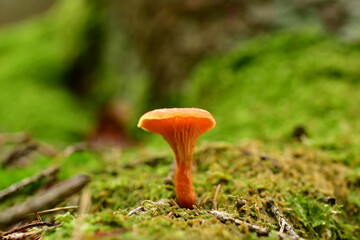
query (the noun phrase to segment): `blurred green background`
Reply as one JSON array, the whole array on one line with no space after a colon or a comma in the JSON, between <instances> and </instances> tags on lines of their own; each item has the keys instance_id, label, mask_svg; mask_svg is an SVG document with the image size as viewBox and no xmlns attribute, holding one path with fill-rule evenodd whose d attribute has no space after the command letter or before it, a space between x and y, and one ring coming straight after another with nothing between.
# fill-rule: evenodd
<instances>
[{"instance_id":1,"label":"blurred green background","mask_svg":"<svg viewBox=\"0 0 360 240\"><path fill-rule=\"evenodd\" d=\"M137 120L145 111L165 107L202 107L213 113L218 123L217 127L206 135L209 140L236 142L250 137L270 141L286 141L299 130L311 143L322 145L337 144L341 146L357 145L360 137L358 117L360 113L358 105L360 98L360 4L355 1L330 1L320 0L296 1L266 0L248 1L194 0L172 1L162 0L154 2L143 0L121 2L109 0L56 0L52 1L38 0L23 1L15 0L0 0L0 132L28 132L37 138L56 144L66 144L86 140L94 143L127 146L144 137L153 137L136 129Z\"/></svg>"}]
</instances>

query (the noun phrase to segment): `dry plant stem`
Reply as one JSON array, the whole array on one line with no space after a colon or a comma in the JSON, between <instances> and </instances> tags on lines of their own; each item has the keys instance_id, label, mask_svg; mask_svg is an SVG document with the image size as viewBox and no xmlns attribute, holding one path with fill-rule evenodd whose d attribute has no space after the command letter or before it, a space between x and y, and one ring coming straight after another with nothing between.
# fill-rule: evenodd
<instances>
[{"instance_id":1,"label":"dry plant stem","mask_svg":"<svg viewBox=\"0 0 360 240\"><path fill-rule=\"evenodd\" d=\"M42 229L38 229L40 230L36 230L27 232L16 232L2 237L3 240L21 240L19 239L33 240L40 239L40 235L43 231Z\"/></svg>"},{"instance_id":2,"label":"dry plant stem","mask_svg":"<svg viewBox=\"0 0 360 240\"><path fill-rule=\"evenodd\" d=\"M141 211L145 211L145 208L142 206L140 206L130 211L127 215L127 216L131 216L135 214L136 214Z\"/></svg>"},{"instance_id":3,"label":"dry plant stem","mask_svg":"<svg viewBox=\"0 0 360 240\"><path fill-rule=\"evenodd\" d=\"M278 222L280 228L280 232L283 232L284 230L291 236L299 238L299 237L285 218L283 214L280 211L273 200L269 200L266 205L274 215L276 218Z\"/></svg>"},{"instance_id":4,"label":"dry plant stem","mask_svg":"<svg viewBox=\"0 0 360 240\"><path fill-rule=\"evenodd\" d=\"M67 206L63 207L60 207L46 210L38 212L35 213L38 214L39 214L39 215L53 212L58 211L64 210L75 209L79 207L77 206ZM34 214L33 212L32 214Z\"/></svg>"},{"instance_id":5,"label":"dry plant stem","mask_svg":"<svg viewBox=\"0 0 360 240\"><path fill-rule=\"evenodd\" d=\"M213 201L213 209L215 209L216 211L217 207L217 197L221 188L221 184L220 184L218 185L217 185L214 196Z\"/></svg>"},{"instance_id":6,"label":"dry plant stem","mask_svg":"<svg viewBox=\"0 0 360 240\"><path fill-rule=\"evenodd\" d=\"M80 202L78 210L78 217L76 220L76 226L77 226L74 230L72 235L74 240L78 240L83 239L83 234L82 227L84 220L84 215L89 211L91 204L91 194L89 188L85 187L82 191Z\"/></svg>"},{"instance_id":7,"label":"dry plant stem","mask_svg":"<svg viewBox=\"0 0 360 240\"><path fill-rule=\"evenodd\" d=\"M260 226L253 224L248 223L234 218L230 217L228 213L224 212L216 211L209 211L209 213L213 215L222 222L224 222L228 221L233 223L237 225L245 225L250 230L248 231L256 232L258 236L268 236L271 231L270 229L260 227Z\"/></svg>"},{"instance_id":8,"label":"dry plant stem","mask_svg":"<svg viewBox=\"0 0 360 240\"><path fill-rule=\"evenodd\" d=\"M26 178L10 186L6 189L0 192L0 201L6 198L19 191L25 187L42 179L51 176L53 176L58 173L59 169L59 167L55 167L53 168L47 169L39 173L38 174L28 178Z\"/></svg>"},{"instance_id":9,"label":"dry plant stem","mask_svg":"<svg viewBox=\"0 0 360 240\"><path fill-rule=\"evenodd\" d=\"M257 205L258 204L255 204L255 208L257 215L257 220L260 220L261 218L260 210L259 209Z\"/></svg>"},{"instance_id":10,"label":"dry plant stem","mask_svg":"<svg viewBox=\"0 0 360 240\"><path fill-rule=\"evenodd\" d=\"M1 234L0 233L0 237L1 237L17 232L21 232L29 228L44 226L51 226L53 225L47 222L34 222L36 223L32 223L21 226L13 229L9 231L5 232Z\"/></svg>"},{"instance_id":11,"label":"dry plant stem","mask_svg":"<svg viewBox=\"0 0 360 240\"><path fill-rule=\"evenodd\" d=\"M256 232L258 236L267 236L271 233L271 229L261 227L257 225L248 223L241 220L230 217L228 213L219 211L207 211L214 216L219 220L224 223L228 221L236 225L244 225L252 232ZM279 232L275 232L277 236L281 239L303 240L305 240L299 237L291 236Z\"/></svg>"},{"instance_id":12,"label":"dry plant stem","mask_svg":"<svg viewBox=\"0 0 360 240\"><path fill-rule=\"evenodd\" d=\"M66 198L70 196L75 193L79 192L82 188L86 186L90 180L89 176L83 175L78 175L66 181L64 181L56 185L49 189L44 193L38 194L22 203L14 206L4 211L0 212L0 228L4 228L20 221L27 217L28 214L41 211L45 209L51 208L55 206Z\"/></svg>"},{"instance_id":13,"label":"dry plant stem","mask_svg":"<svg viewBox=\"0 0 360 240\"><path fill-rule=\"evenodd\" d=\"M179 208L180 207L176 201L172 199L170 199L169 202L172 206Z\"/></svg>"}]
</instances>

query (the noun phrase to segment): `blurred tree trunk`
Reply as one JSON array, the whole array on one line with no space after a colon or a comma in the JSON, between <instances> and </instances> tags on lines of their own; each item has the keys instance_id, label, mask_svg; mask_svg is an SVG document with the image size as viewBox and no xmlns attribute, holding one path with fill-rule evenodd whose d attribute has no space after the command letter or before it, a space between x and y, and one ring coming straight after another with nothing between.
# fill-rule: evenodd
<instances>
[{"instance_id":1,"label":"blurred tree trunk","mask_svg":"<svg viewBox=\"0 0 360 240\"><path fill-rule=\"evenodd\" d=\"M165 0L153 1L144 0L124 1L114 1L108 0L110 8L118 17L119 22L128 34L143 64L150 74L151 83L149 88L149 107L163 107L176 105L176 99L184 81L197 62L207 56L226 50L233 46L242 38L272 29L272 24L265 15L261 18L251 18L255 6L259 8L268 5L266 1L254 1L250 5L249 1L241 0L194 0L172 1Z\"/></svg>"},{"instance_id":2,"label":"blurred tree trunk","mask_svg":"<svg viewBox=\"0 0 360 240\"><path fill-rule=\"evenodd\" d=\"M346 22L348 16L346 6L342 1L311 0L305 1L297 0L290 3L286 1L262 0L249 1L245 0L178 0L174 1L164 0L153 1L145 0L119 1L113 0L107 0L109 10L117 17L119 26L125 31L137 52L142 63L150 75L149 98L149 108L172 106L177 106L179 93L184 81L197 63L208 56L213 56L229 49L245 39L266 32L282 28L294 28L309 20L323 24L328 31L339 32Z\"/></svg>"}]
</instances>

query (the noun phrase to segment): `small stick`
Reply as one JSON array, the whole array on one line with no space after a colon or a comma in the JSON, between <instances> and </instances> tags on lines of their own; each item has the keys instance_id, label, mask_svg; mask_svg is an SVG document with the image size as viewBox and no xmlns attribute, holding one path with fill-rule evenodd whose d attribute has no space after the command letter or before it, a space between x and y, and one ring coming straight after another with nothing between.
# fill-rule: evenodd
<instances>
[{"instance_id":1,"label":"small stick","mask_svg":"<svg viewBox=\"0 0 360 240\"><path fill-rule=\"evenodd\" d=\"M261 216L259 208L257 205L258 204L255 204L255 208L257 215L257 220L260 220L261 218Z\"/></svg>"},{"instance_id":2,"label":"small stick","mask_svg":"<svg viewBox=\"0 0 360 240\"><path fill-rule=\"evenodd\" d=\"M23 226L18 227L6 232L2 233L0 236L1 237L17 232L21 232L29 228L37 227L42 226L52 226L52 224L49 224L51 223L40 221L42 222L37 222L23 225Z\"/></svg>"},{"instance_id":3,"label":"small stick","mask_svg":"<svg viewBox=\"0 0 360 240\"><path fill-rule=\"evenodd\" d=\"M60 207L46 210L38 212L35 214L44 214L57 211L72 209L75 209L79 207L77 206L67 206L65 207ZM34 214L34 213L29 214L31 215Z\"/></svg>"},{"instance_id":4,"label":"small stick","mask_svg":"<svg viewBox=\"0 0 360 240\"><path fill-rule=\"evenodd\" d=\"M55 168L50 168L43 171L39 173L38 174L28 178L26 178L10 186L6 189L1 191L0 194L0 201L19 191L28 185L29 185L38 181L46 177L52 176L56 174L59 170L59 167L53 167Z\"/></svg>"},{"instance_id":5,"label":"small stick","mask_svg":"<svg viewBox=\"0 0 360 240\"><path fill-rule=\"evenodd\" d=\"M25 232L13 233L2 237L3 240L15 240L28 239L26 240L35 239L33 240L38 239L40 237L35 235L39 235L44 231L41 229L33 231L27 232Z\"/></svg>"},{"instance_id":6,"label":"small stick","mask_svg":"<svg viewBox=\"0 0 360 240\"><path fill-rule=\"evenodd\" d=\"M23 157L27 156L33 152L34 151L38 149L38 144L36 143L30 143L23 147L15 148L15 150L8 155L2 162L2 166L5 167L12 166L10 165L15 165L18 161L20 159Z\"/></svg>"},{"instance_id":7,"label":"small stick","mask_svg":"<svg viewBox=\"0 0 360 240\"><path fill-rule=\"evenodd\" d=\"M256 232L258 236L268 236L271 230L266 228L263 228L257 225L248 223L234 218L230 217L228 213L224 212L216 211L209 211L209 213L213 215L222 222L224 222L228 221L233 223L237 225L243 225L247 226L250 231L255 232Z\"/></svg>"},{"instance_id":8,"label":"small stick","mask_svg":"<svg viewBox=\"0 0 360 240\"><path fill-rule=\"evenodd\" d=\"M78 175L70 179L62 182L54 186L43 193L35 195L35 196L26 200L26 201L1 212L0 213L0 228L8 226L20 221L27 217L27 215L31 213L38 212L45 209L51 208L55 206L66 198L78 192L89 183L90 179L87 175Z\"/></svg>"},{"instance_id":9,"label":"small stick","mask_svg":"<svg viewBox=\"0 0 360 240\"><path fill-rule=\"evenodd\" d=\"M221 186L221 184L218 184L216 188L213 200L213 209L216 210L217 208L217 197L219 193Z\"/></svg>"},{"instance_id":10,"label":"small stick","mask_svg":"<svg viewBox=\"0 0 360 240\"><path fill-rule=\"evenodd\" d=\"M75 240L78 240L83 239L83 233L82 226L84 222L84 215L89 211L91 204L91 193L89 189L90 188L84 188L82 191L81 197L80 198L80 202L78 210L78 218L77 218L75 223L77 227L73 230L72 238Z\"/></svg>"},{"instance_id":11,"label":"small stick","mask_svg":"<svg viewBox=\"0 0 360 240\"><path fill-rule=\"evenodd\" d=\"M268 200L266 203L267 206L277 219L281 234L284 230L288 233L288 234L294 237L299 238L299 237L285 218L283 214L280 211L273 200Z\"/></svg>"},{"instance_id":12,"label":"small stick","mask_svg":"<svg viewBox=\"0 0 360 240\"><path fill-rule=\"evenodd\" d=\"M131 216L141 211L145 211L145 208L142 206L140 206L130 211L127 216Z\"/></svg>"},{"instance_id":13,"label":"small stick","mask_svg":"<svg viewBox=\"0 0 360 240\"><path fill-rule=\"evenodd\" d=\"M194 207L194 214L195 216L200 216L199 212L195 209L195 207ZM195 205L194 205L195 206Z\"/></svg>"},{"instance_id":14,"label":"small stick","mask_svg":"<svg viewBox=\"0 0 360 240\"><path fill-rule=\"evenodd\" d=\"M169 203L173 206L179 208L179 206L175 200L171 199L170 198Z\"/></svg>"},{"instance_id":15,"label":"small stick","mask_svg":"<svg viewBox=\"0 0 360 240\"><path fill-rule=\"evenodd\" d=\"M35 213L37 220L42 222L43 221L41 217L38 213Z\"/></svg>"},{"instance_id":16,"label":"small stick","mask_svg":"<svg viewBox=\"0 0 360 240\"><path fill-rule=\"evenodd\" d=\"M271 233L271 229L261 227L255 224L251 224L241 220L230 217L228 213L224 212L216 211L209 211L207 212L211 214L214 216L219 220L224 223L228 221L236 225L244 225L250 230L248 231L256 232L258 236L267 236ZM277 232L275 232L281 240L282 239L286 238L294 240L305 240L301 238L293 236L289 236L283 233Z\"/></svg>"}]
</instances>

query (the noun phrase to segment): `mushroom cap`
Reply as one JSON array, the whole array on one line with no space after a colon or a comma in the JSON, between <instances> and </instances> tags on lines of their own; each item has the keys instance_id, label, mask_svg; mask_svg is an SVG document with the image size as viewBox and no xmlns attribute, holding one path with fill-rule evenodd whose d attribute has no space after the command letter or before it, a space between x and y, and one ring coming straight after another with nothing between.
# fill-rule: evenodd
<instances>
[{"instance_id":1,"label":"mushroom cap","mask_svg":"<svg viewBox=\"0 0 360 240\"><path fill-rule=\"evenodd\" d=\"M214 117L207 111L202 109L196 108L166 108L162 109L158 109L145 113L140 119L138 123L138 127L150 132L160 134L164 136L173 131L184 128L198 136L213 128L216 124Z\"/></svg>"}]
</instances>

